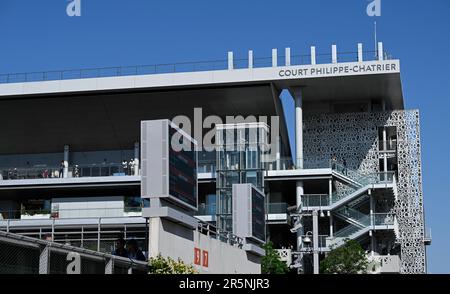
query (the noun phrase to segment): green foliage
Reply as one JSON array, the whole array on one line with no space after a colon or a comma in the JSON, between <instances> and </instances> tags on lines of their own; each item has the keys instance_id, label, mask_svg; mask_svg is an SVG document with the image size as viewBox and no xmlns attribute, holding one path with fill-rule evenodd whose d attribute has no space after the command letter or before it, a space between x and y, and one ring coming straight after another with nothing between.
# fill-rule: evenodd
<instances>
[{"instance_id":1,"label":"green foliage","mask_svg":"<svg viewBox=\"0 0 450 294\"><path fill-rule=\"evenodd\" d=\"M158 257L150 258L149 262L150 268L149 273L154 274L194 274L198 273L196 269L191 265L187 265L180 259L177 261L169 257L165 258L160 255L156 256Z\"/></svg>"},{"instance_id":2,"label":"green foliage","mask_svg":"<svg viewBox=\"0 0 450 294\"><path fill-rule=\"evenodd\" d=\"M333 274L366 274L369 262L365 252L362 248L359 243L353 240L346 240L346 243L342 246L337 248L330 251L325 259L321 262L320 266L322 273Z\"/></svg>"},{"instance_id":3,"label":"green foliage","mask_svg":"<svg viewBox=\"0 0 450 294\"><path fill-rule=\"evenodd\" d=\"M262 246L265 250L265 255L262 259L261 269L263 274L283 274L288 273L289 269L286 263L281 260L279 255L277 251L273 249L273 245L271 241Z\"/></svg>"}]
</instances>

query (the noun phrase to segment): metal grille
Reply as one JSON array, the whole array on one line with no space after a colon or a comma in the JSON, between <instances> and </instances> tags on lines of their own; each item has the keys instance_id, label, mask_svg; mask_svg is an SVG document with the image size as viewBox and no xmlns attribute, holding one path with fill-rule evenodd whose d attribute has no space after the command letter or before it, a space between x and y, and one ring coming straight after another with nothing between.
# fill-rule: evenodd
<instances>
[{"instance_id":1,"label":"metal grille","mask_svg":"<svg viewBox=\"0 0 450 294\"><path fill-rule=\"evenodd\" d=\"M138 261L90 250L28 237L24 236L0 231L0 274L103 274L113 274L148 273L148 264L145 262ZM105 246L111 246L108 242Z\"/></svg>"}]
</instances>

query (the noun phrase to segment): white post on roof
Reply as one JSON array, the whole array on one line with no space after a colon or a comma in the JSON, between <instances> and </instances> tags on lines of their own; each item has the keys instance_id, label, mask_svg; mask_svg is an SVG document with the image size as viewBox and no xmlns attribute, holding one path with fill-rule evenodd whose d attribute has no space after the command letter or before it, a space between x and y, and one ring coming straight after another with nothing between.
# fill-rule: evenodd
<instances>
[{"instance_id":1,"label":"white post on roof","mask_svg":"<svg viewBox=\"0 0 450 294\"><path fill-rule=\"evenodd\" d=\"M315 46L311 46L311 64L314 65L316 64L316 50Z\"/></svg>"},{"instance_id":2,"label":"white post on roof","mask_svg":"<svg viewBox=\"0 0 450 294\"><path fill-rule=\"evenodd\" d=\"M382 42L378 42L378 59L379 61L383 61L383 44Z\"/></svg>"},{"instance_id":3,"label":"white post on roof","mask_svg":"<svg viewBox=\"0 0 450 294\"><path fill-rule=\"evenodd\" d=\"M250 50L248 52L248 68L252 69L253 67L253 52L254 51Z\"/></svg>"},{"instance_id":4,"label":"white post on roof","mask_svg":"<svg viewBox=\"0 0 450 294\"><path fill-rule=\"evenodd\" d=\"M333 64L337 63L337 46L333 44L332 47L332 62Z\"/></svg>"},{"instance_id":5,"label":"white post on roof","mask_svg":"<svg viewBox=\"0 0 450 294\"><path fill-rule=\"evenodd\" d=\"M276 67L278 66L277 61L277 49L272 49L272 67Z\"/></svg>"},{"instance_id":6,"label":"white post on roof","mask_svg":"<svg viewBox=\"0 0 450 294\"><path fill-rule=\"evenodd\" d=\"M285 66L290 66L291 64L291 50L288 46L286 49L285 47Z\"/></svg>"},{"instance_id":7,"label":"white post on roof","mask_svg":"<svg viewBox=\"0 0 450 294\"><path fill-rule=\"evenodd\" d=\"M358 43L358 62L363 62L363 47L362 43Z\"/></svg>"},{"instance_id":8,"label":"white post on roof","mask_svg":"<svg viewBox=\"0 0 450 294\"><path fill-rule=\"evenodd\" d=\"M233 56L233 52L231 51L229 51L228 54L228 70L233 70L234 68Z\"/></svg>"}]
</instances>

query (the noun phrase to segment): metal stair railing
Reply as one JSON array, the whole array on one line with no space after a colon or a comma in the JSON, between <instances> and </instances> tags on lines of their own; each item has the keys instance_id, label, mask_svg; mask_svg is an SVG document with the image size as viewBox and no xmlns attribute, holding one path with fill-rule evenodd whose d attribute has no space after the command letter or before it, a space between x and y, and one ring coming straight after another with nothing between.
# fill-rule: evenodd
<instances>
[{"instance_id":1,"label":"metal stair railing","mask_svg":"<svg viewBox=\"0 0 450 294\"><path fill-rule=\"evenodd\" d=\"M340 217L347 221L350 220L357 224L359 226L364 227L364 223L361 223L360 219L361 220L365 220L363 219L367 216L365 214L359 211L346 206L338 210L335 214Z\"/></svg>"}]
</instances>

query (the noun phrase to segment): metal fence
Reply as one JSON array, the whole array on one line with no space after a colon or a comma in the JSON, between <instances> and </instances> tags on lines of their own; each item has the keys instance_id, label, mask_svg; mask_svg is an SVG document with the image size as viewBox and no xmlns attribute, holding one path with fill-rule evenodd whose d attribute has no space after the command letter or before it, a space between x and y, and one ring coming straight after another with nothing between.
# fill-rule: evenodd
<instances>
[{"instance_id":1,"label":"metal fence","mask_svg":"<svg viewBox=\"0 0 450 294\"><path fill-rule=\"evenodd\" d=\"M148 273L149 268L147 262L139 261L76 247L19 235L0 231L0 273L3 274L144 274Z\"/></svg>"},{"instance_id":2,"label":"metal fence","mask_svg":"<svg viewBox=\"0 0 450 294\"><path fill-rule=\"evenodd\" d=\"M145 75L171 73L194 72L204 71L223 70L228 69L228 59L207 61L189 62L147 65L109 67L85 69L72 69L53 71L20 73L0 74L0 84L5 83L12 83L44 81L92 78ZM311 64L311 57L308 53L303 55L291 55L291 65L306 65ZM358 52L339 52L337 56L339 62L356 62L358 59ZM272 57L253 58L253 68L272 67ZM233 69L242 69L250 67L248 58L234 58L233 63ZM316 54L316 60L317 64L324 64L332 62L332 53L328 54ZM363 60L368 61L378 59L374 51L363 51ZM281 62L285 60L285 56L281 55L277 57L280 63L276 66L286 66ZM392 57L385 53L383 59L389 59Z\"/></svg>"},{"instance_id":3,"label":"metal fence","mask_svg":"<svg viewBox=\"0 0 450 294\"><path fill-rule=\"evenodd\" d=\"M119 220L122 218L82 218L80 219L65 219L57 220L55 219L41 220L6 220L0 221L0 232L12 233L23 236L51 241L61 244L69 244L73 246L100 252L110 253L115 250L115 242L120 236L126 240L133 239L137 241L139 247L144 251L147 247L147 236L145 220L143 218L141 223L128 224L124 223L109 223L115 219Z\"/></svg>"}]
</instances>

